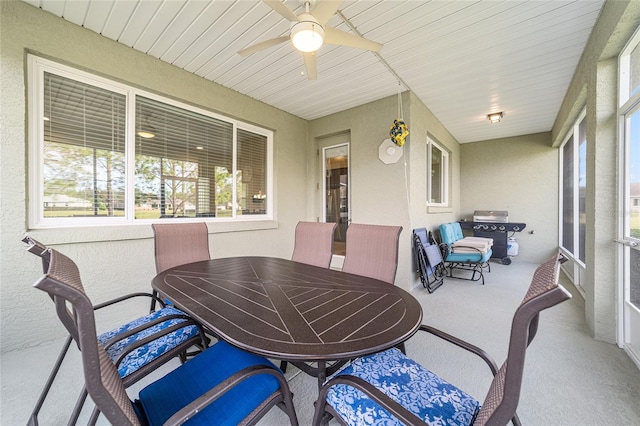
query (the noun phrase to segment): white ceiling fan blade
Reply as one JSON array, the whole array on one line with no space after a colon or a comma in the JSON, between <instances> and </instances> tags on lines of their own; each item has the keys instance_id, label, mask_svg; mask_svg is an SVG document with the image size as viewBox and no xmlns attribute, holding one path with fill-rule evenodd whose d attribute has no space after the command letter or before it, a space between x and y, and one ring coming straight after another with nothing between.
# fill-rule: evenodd
<instances>
[{"instance_id":1,"label":"white ceiling fan blade","mask_svg":"<svg viewBox=\"0 0 640 426\"><path fill-rule=\"evenodd\" d=\"M286 6L282 2L281 0L263 0L263 2L273 9L276 12L282 16L286 19L290 21L299 21L298 17Z\"/></svg>"},{"instance_id":2,"label":"white ceiling fan blade","mask_svg":"<svg viewBox=\"0 0 640 426\"><path fill-rule=\"evenodd\" d=\"M317 80L317 73L316 56L315 52L303 52L303 57L305 64L307 76L308 80Z\"/></svg>"},{"instance_id":3,"label":"white ceiling fan blade","mask_svg":"<svg viewBox=\"0 0 640 426\"><path fill-rule=\"evenodd\" d=\"M339 45L357 48L374 51L379 51L383 46L382 44L369 40L359 36L329 27L325 27L325 37L324 42L327 44Z\"/></svg>"},{"instance_id":4,"label":"white ceiling fan blade","mask_svg":"<svg viewBox=\"0 0 640 426\"><path fill-rule=\"evenodd\" d=\"M325 25L329 20L338 10L344 2L344 0L320 0L312 11L312 14L317 20L321 26L325 26Z\"/></svg>"},{"instance_id":5,"label":"white ceiling fan blade","mask_svg":"<svg viewBox=\"0 0 640 426\"><path fill-rule=\"evenodd\" d=\"M282 43L290 40L290 36L284 36L275 38L260 42L243 49L237 53L242 56L246 56L268 48Z\"/></svg>"}]
</instances>

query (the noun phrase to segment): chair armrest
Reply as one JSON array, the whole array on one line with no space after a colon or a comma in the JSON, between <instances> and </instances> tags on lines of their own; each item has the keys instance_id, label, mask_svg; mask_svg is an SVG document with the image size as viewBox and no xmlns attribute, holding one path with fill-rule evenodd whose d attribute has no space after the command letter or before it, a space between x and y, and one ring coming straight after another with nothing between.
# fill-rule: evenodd
<instances>
[{"instance_id":1,"label":"chair armrest","mask_svg":"<svg viewBox=\"0 0 640 426\"><path fill-rule=\"evenodd\" d=\"M150 293L138 292L129 294L94 305L94 310L102 309L102 308L127 300L136 297L148 297L161 304L162 307L166 307L164 301L156 295Z\"/></svg>"},{"instance_id":2,"label":"chair armrest","mask_svg":"<svg viewBox=\"0 0 640 426\"><path fill-rule=\"evenodd\" d=\"M207 344L204 330L201 324L185 314L177 314L173 315L168 315L154 319L130 330L120 333L109 340L102 346L107 351L111 346L120 341L156 325L174 319L182 319L186 320L160 330L141 339L138 339L123 348L118 359L114 361L114 364L119 367L121 362L134 350L173 332L182 328L193 326L197 327L203 349L207 347Z\"/></svg>"},{"instance_id":3,"label":"chair armrest","mask_svg":"<svg viewBox=\"0 0 640 426\"><path fill-rule=\"evenodd\" d=\"M498 368L495 362L487 352L480 348L456 337L430 326L422 324L419 329L449 342L482 358L489 367L494 377L498 373Z\"/></svg>"},{"instance_id":4,"label":"chair armrest","mask_svg":"<svg viewBox=\"0 0 640 426\"><path fill-rule=\"evenodd\" d=\"M444 243L440 243L438 246L439 248L443 259L446 260L446 258L450 252L450 248L448 244Z\"/></svg>"},{"instance_id":5,"label":"chair armrest","mask_svg":"<svg viewBox=\"0 0 640 426\"><path fill-rule=\"evenodd\" d=\"M227 392L241 382L253 376L260 374L270 374L276 377L280 385L280 392L288 388L286 381L281 371L272 366L264 365L253 365L237 372L211 389L177 412L164 423L164 426L181 425Z\"/></svg>"},{"instance_id":6,"label":"chair armrest","mask_svg":"<svg viewBox=\"0 0 640 426\"><path fill-rule=\"evenodd\" d=\"M364 393L370 398L378 404L383 407L403 423L407 425L425 425L424 421L388 396L371 384L361 378L351 375L344 374L337 376L326 382L320 391L317 404L325 405L327 392L333 386L339 384L343 384L354 387ZM316 415L318 415L318 410L324 408L316 407ZM319 424L315 418L313 424Z\"/></svg>"}]
</instances>

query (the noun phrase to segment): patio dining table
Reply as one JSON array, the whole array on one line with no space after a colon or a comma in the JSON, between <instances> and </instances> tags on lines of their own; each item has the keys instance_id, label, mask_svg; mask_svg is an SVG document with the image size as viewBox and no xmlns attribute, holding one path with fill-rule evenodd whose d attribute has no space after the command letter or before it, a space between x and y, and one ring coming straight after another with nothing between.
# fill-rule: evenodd
<instances>
[{"instance_id":1,"label":"patio dining table","mask_svg":"<svg viewBox=\"0 0 640 426\"><path fill-rule=\"evenodd\" d=\"M319 387L333 370L327 368L327 361L344 361L399 345L415 333L422 322L422 310L417 300L406 291L382 281L362 276L272 257L229 257L191 263L169 269L157 275L152 282L152 287L173 302L177 307L198 320L218 337L240 348L269 358L287 361L318 377ZM318 367L313 369L308 366L309 362L317 362Z\"/></svg>"}]
</instances>

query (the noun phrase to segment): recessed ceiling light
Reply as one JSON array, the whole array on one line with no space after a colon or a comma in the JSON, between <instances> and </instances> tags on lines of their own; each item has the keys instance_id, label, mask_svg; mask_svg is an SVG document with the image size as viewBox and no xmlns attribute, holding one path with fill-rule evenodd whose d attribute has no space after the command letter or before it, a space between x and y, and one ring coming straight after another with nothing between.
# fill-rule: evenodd
<instances>
[{"instance_id":1,"label":"recessed ceiling light","mask_svg":"<svg viewBox=\"0 0 640 426\"><path fill-rule=\"evenodd\" d=\"M137 132L137 135L143 138L149 139L155 137L155 134L149 131L141 131Z\"/></svg>"},{"instance_id":2,"label":"recessed ceiling light","mask_svg":"<svg viewBox=\"0 0 640 426\"><path fill-rule=\"evenodd\" d=\"M491 124L492 123L497 123L501 121L503 117L503 112L499 112L495 113L492 113L487 115L487 117Z\"/></svg>"}]
</instances>

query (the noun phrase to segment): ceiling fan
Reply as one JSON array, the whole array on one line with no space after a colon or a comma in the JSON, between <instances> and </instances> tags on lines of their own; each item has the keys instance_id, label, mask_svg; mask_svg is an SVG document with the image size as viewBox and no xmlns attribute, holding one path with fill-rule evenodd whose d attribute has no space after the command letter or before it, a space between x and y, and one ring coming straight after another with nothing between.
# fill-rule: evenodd
<instances>
[{"instance_id":1,"label":"ceiling fan","mask_svg":"<svg viewBox=\"0 0 640 426\"><path fill-rule=\"evenodd\" d=\"M302 52L308 80L313 80L317 79L316 52L323 44L330 44L358 48L377 52L382 48L381 44L347 32L326 26L329 20L338 10L344 1L324 0L299 0L301 4L305 6L305 11L296 16L281 0L262 0L266 4L283 17L291 22L289 35L271 39L257 43L239 51L239 55L246 56L290 40L295 47ZM315 5L313 11L309 9Z\"/></svg>"}]
</instances>

